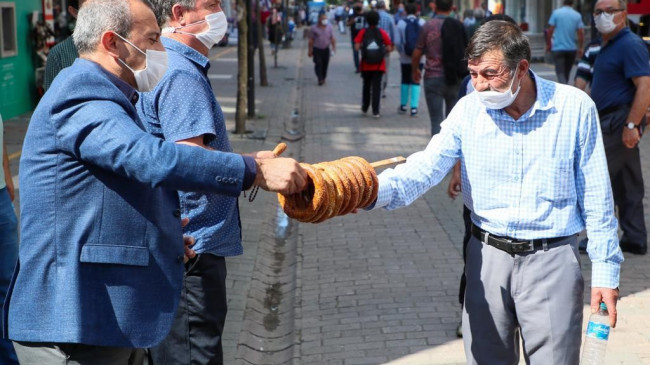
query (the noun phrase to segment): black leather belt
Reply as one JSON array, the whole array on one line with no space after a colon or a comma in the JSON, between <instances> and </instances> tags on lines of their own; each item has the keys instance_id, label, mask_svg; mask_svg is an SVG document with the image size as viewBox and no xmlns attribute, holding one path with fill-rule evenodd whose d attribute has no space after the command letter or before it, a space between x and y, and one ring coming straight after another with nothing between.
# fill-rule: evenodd
<instances>
[{"instance_id":1,"label":"black leather belt","mask_svg":"<svg viewBox=\"0 0 650 365\"><path fill-rule=\"evenodd\" d=\"M510 237L495 236L486 231L485 231L474 225L472 225L471 231L473 236L480 241L510 254L522 253L535 251L541 249L546 249L548 245L567 239L569 236L541 239L524 240L509 238Z\"/></svg>"}]
</instances>

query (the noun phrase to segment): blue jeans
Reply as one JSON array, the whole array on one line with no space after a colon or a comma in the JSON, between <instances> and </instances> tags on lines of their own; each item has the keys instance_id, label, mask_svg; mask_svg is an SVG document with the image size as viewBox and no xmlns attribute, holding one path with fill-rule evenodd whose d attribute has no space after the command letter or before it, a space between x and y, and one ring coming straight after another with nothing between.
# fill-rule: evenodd
<instances>
[{"instance_id":1,"label":"blue jeans","mask_svg":"<svg viewBox=\"0 0 650 365\"><path fill-rule=\"evenodd\" d=\"M18 252L17 218L13 206L6 188L0 189L0 299L3 306L17 260ZM14 365L18 363L12 342L6 339L0 339L0 364Z\"/></svg>"},{"instance_id":2,"label":"blue jeans","mask_svg":"<svg viewBox=\"0 0 650 365\"><path fill-rule=\"evenodd\" d=\"M434 135L440 132L440 125L443 120L443 100L444 102L445 118L450 113L457 100L459 84L449 85L445 83L444 77L435 77L433 78L425 78L423 83L424 87L425 97L428 109L431 125L431 134Z\"/></svg>"}]
</instances>

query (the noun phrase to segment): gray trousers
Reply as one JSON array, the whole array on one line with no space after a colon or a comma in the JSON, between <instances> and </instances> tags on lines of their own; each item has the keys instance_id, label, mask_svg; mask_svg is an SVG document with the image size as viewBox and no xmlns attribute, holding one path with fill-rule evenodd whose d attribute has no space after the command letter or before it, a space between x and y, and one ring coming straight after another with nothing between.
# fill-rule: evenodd
<instances>
[{"instance_id":1,"label":"gray trousers","mask_svg":"<svg viewBox=\"0 0 650 365\"><path fill-rule=\"evenodd\" d=\"M444 77L436 77L432 78L425 78L423 83L424 87L425 98L427 105L431 126L431 134L434 135L440 132L440 124L449 114L457 100L459 87L460 87L458 83L454 85L447 85L445 82Z\"/></svg>"},{"instance_id":2,"label":"gray trousers","mask_svg":"<svg viewBox=\"0 0 650 365\"><path fill-rule=\"evenodd\" d=\"M581 271L576 236L550 245L547 251L541 250L529 253L512 255L483 243L472 236L467 247L467 259L465 271L467 282L462 322L464 346L468 364L515 364L520 360L519 335L522 339L526 364L549 364L578 365L582 328L584 283Z\"/></svg>"},{"instance_id":3,"label":"gray trousers","mask_svg":"<svg viewBox=\"0 0 650 365\"><path fill-rule=\"evenodd\" d=\"M147 364L146 357L146 351L142 349L112 347L96 346L82 344L66 343L42 343L14 342L14 346L20 365L41 365L45 364L50 365L140 365Z\"/></svg>"}]
</instances>

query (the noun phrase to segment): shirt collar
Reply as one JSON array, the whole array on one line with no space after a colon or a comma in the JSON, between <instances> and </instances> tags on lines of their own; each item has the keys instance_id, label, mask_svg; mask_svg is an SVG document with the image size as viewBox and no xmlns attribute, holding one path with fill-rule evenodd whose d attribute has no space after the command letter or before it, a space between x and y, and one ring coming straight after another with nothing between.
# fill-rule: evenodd
<instances>
[{"instance_id":1,"label":"shirt collar","mask_svg":"<svg viewBox=\"0 0 650 365\"><path fill-rule=\"evenodd\" d=\"M604 47L606 47L613 43L620 38L626 34L630 32L630 31L629 27L624 27L612 38L607 41Z\"/></svg>"},{"instance_id":2,"label":"shirt collar","mask_svg":"<svg viewBox=\"0 0 650 365\"><path fill-rule=\"evenodd\" d=\"M554 107L553 100L553 95L552 91L556 89L555 87L550 88L548 87L544 87L544 83L551 83L551 82L538 77L533 71L529 69L529 74L532 80L535 84L537 94L535 102L533 105L531 116L535 114L535 110L548 110Z\"/></svg>"},{"instance_id":3,"label":"shirt collar","mask_svg":"<svg viewBox=\"0 0 650 365\"><path fill-rule=\"evenodd\" d=\"M161 41L163 45L167 51L172 51L179 54L184 57L201 67L207 72L210 67L210 60L205 56L191 47L187 46L187 45L168 37L161 37Z\"/></svg>"},{"instance_id":4,"label":"shirt collar","mask_svg":"<svg viewBox=\"0 0 650 365\"><path fill-rule=\"evenodd\" d=\"M138 102L139 97L136 90L133 87L123 80L102 67L98 64L90 60L80 58L76 62L86 63L89 67L94 69L105 75L126 97L133 105Z\"/></svg>"}]
</instances>

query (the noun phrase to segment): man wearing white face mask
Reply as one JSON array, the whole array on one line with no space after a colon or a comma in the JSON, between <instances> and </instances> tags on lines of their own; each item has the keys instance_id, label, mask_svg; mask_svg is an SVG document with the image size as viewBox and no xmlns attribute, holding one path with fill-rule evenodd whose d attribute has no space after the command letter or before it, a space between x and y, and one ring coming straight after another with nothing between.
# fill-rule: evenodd
<instances>
[{"instance_id":1,"label":"man wearing white face mask","mask_svg":"<svg viewBox=\"0 0 650 365\"><path fill-rule=\"evenodd\" d=\"M462 320L462 330L468 364L515 364L519 362L519 334L524 340L525 358L532 364L578 364L581 339L583 288L576 234L586 228L592 240L590 254L592 265L591 307L594 311L602 300L608 306L612 326L616 325L616 308L620 267L623 257L618 245L617 226L607 172L607 165L595 106L588 96L575 88L542 79L530 70L530 46L528 40L514 23L493 20L478 28L466 50L472 85L476 91L460 99L425 150L409 156L406 163L379 174L379 194L373 208L395 209L409 204L443 179L457 161L461 162L461 181L464 203L471 211L471 237L466 250L466 287Z\"/></svg>"},{"instance_id":2,"label":"man wearing white face mask","mask_svg":"<svg viewBox=\"0 0 650 365\"><path fill-rule=\"evenodd\" d=\"M617 0L598 0L594 9L594 18L596 26L603 38L593 41L578 66L575 85L583 90L591 82L591 95L598 109L615 203L618 208L620 226L623 234L619 243L623 251L642 255L647 253L647 233L643 208L644 186L638 145L646 121L644 115L650 103L650 59L646 44L626 26L626 2Z\"/></svg>"},{"instance_id":3,"label":"man wearing white face mask","mask_svg":"<svg viewBox=\"0 0 650 365\"><path fill-rule=\"evenodd\" d=\"M5 304L5 334L13 341L20 364L141 364L146 348L155 346L165 338L172 326L181 293L185 260L195 256L192 251L183 247L182 217L177 190L213 192L235 197L255 183L266 189L298 193L305 186L305 176L296 161L289 159L262 159L166 142L148 133L137 113L138 91L154 88L166 69L167 58L159 40L160 30L147 0L88 0L81 9L73 37L80 56L73 65L61 71L52 84L54 91L46 93L34 112L24 142L20 164L21 212L21 240L19 260Z\"/></svg>"},{"instance_id":4,"label":"man wearing white face mask","mask_svg":"<svg viewBox=\"0 0 650 365\"><path fill-rule=\"evenodd\" d=\"M137 109L149 132L165 140L207 149L230 152L231 148L222 110L214 94L207 74L210 67L208 52L226 34L227 20L220 6L220 0L152 0L157 18L162 26L161 40L169 57L169 68L165 76L152 92L142 93ZM196 242L193 248L198 256L186 263L181 299L171 332L161 344L151 349L152 360L157 364L223 364L222 343L221 339L227 312L226 273L226 257L242 255L241 228L237 197L220 194L180 191L179 195L181 203L182 215L191 219L183 232L194 237ZM257 157L274 157L271 151L257 153Z\"/></svg>"}]
</instances>

